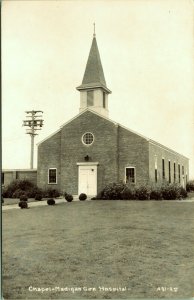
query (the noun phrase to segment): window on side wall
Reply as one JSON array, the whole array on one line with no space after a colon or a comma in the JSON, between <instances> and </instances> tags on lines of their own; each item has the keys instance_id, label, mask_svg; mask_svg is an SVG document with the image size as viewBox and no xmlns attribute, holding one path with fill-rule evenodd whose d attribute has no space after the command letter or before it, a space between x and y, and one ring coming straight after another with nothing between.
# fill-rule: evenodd
<instances>
[{"instance_id":1,"label":"window on side wall","mask_svg":"<svg viewBox=\"0 0 194 300\"><path fill-rule=\"evenodd\" d=\"M176 163L174 161L174 183L176 180Z\"/></svg>"},{"instance_id":2,"label":"window on side wall","mask_svg":"<svg viewBox=\"0 0 194 300\"><path fill-rule=\"evenodd\" d=\"M169 183L171 183L171 164L170 159L168 163L169 169Z\"/></svg>"},{"instance_id":3,"label":"window on side wall","mask_svg":"<svg viewBox=\"0 0 194 300\"><path fill-rule=\"evenodd\" d=\"M180 179L181 176L180 171L180 164L178 164L178 176L179 184L181 180Z\"/></svg>"},{"instance_id":4,"label":"window on side wall","mask_svg":"<svg viewBox=\"0 0 194 300\"><path fill-rule=\"evenodd\" d=\"M136 179L135 178L135 167L126 167L125 172L125 179L126 183L135 183Z\"/></svg>"},{"instance_id":5,"label":"window on side wall","mask_svg":"<svg viewBox=\"0 0 194 300\"><path fill-rule=\"evenodd\" d=\"M50 168L48 171L48 184L57 184L57 169L55 168Z\"/></svg>"},{"instance_id":6,"label":"window on side wall","mask_svg":"<svg viewBox=\"0 0 194 300\"><path fill-rule=\"evenodd\" d=\"M155 182L157 183L158 178L157 165L157 155L155 155Z\"/></svg>"},{"instance_id":7,"label":"window on side wall","mask_svg":"<svg viewBox=\"0 0 194 300\"><path fill-rule=\"evenodd\" d=\"M165 161L163 157L162 160L162 178L165 179Z\"/></svg>"}]
</instances>

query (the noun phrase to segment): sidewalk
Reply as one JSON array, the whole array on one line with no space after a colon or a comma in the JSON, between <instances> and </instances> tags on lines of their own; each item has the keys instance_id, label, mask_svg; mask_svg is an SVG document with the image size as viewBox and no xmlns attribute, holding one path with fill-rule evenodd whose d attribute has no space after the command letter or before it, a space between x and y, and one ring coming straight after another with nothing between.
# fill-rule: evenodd
<instances>
[{"instance_id":1,"label":"sidewalk","mask_svg":"<svg viewBox=\"0 0 194 300\"><path fill-rule=\"evenodd\" d=\"M47 202L47 200L44 200L40 201L28 202L28 206L29 208L31 207L44 206L48 205ZM19 204L11 204L9 205L2 205L2 211L6 211L12 209L19 209L21 208L17 205ZM161 201L167 202L171 201L172 202L186 203L187 202L194 202L194 197L190 198L182 200L163 200ZM62 199L55 199L56 204L61 203L65 203L67 202L64 198ZM73 202L80 201L78 198L74 198ZM148 202L151 201L156 201L154 200L148 200ZM88 201L90 201L90 199L85 200ZM136 201L138 200L133 200Z\"/></svg>"},{"instance_id":2,"label":"sidewalk","mask_svg":"<svg viewBox=\"0 0 194 300\"><path fill-rule=\"evenodd\" d=\"M28 202L28 206L29 208L31 207L44 206L48 205L47 202L47 200L42 200L40 201ZM19 209L21 208L17 205L19 204L10 204L8 205L2 205L2 211L6 211L12 209ZM65 203L67 202L64 197L63 199L55 199L55 203L57 204L60 203ZM73 202L77 201L81 201L77 198L74 198ZM85 200L87 201L90 199Z\"/></svg>"}]
</instances>

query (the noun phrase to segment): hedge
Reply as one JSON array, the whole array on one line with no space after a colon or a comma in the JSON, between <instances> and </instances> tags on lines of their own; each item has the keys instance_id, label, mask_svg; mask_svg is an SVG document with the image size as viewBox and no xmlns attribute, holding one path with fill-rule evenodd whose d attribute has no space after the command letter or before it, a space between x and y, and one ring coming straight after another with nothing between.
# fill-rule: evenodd
<instances>
[{"instance_id":1,"label":"hedge","mask_svg":"<svg viewBox=\"0 0 194 300\"><path fill-rule=\"evenodd\" d=\"M136 186L128 186L128 185L121 182L117 183L113 183L108 185L99 193L95 199L110 200L173 200L177 199L186 198L187 196L187 191L182 187L177 184L170 184L166 183L160 186L158 185L151 186L147 185L141 186L134 187Z\"/></svg>"}]
</instances>

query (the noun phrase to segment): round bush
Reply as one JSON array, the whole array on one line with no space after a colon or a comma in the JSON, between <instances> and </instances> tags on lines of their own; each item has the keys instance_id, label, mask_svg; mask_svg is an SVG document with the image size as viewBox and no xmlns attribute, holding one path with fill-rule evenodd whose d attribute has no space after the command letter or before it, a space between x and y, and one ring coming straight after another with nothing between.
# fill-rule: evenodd
<instances>
[{"instance_id":1,"label":"round bush","mask_svg":"<svg viewBox=\"0 0 194 300\"><path fill-rule=\"evenodd\" d=\"M65 193L65 198L67 202L72 202L73 200L73 196L70 194Z\"/></svg>"},{"instance_id":2,"label":"round bush","mask_svg":"<svg viewBox=\"0 0 194 300\"><path fill-rule=\"evenodd\" d=\"M47 202L48 205L55 205L55 200L53 199L48 199Z\"/></svg>"},{"instance_id":3,"label":"round bush","mask_svg":"<svg viewBox=\"0 0 194 300\"><path fill-rule=\"evenodd\" d=\"M42 194L38 193L40 194L36 194L35 196L35 200L41 201L42 199Z\"/></svg>"},{"instance_id":4,"label":"round bush","mask_svg":"<svg viewBox=\"0 0 194 300\"><path fill-rule=\"evenodd\" d=\"M21 209L27 209L28 207L28 203L25 201L20 201L18 205Z\"/></svg>"},{"instance_id":5,"label":"round bush","mask_svg":"<svg viewBox=\"0 0 194 300\"><path fill-rule=\"evenodd\" d=\"M83 201L87 199L87 195L85 193L81 193L79 196L79 200L82 201Z\"/></svg>"},{"instance_id":6,"label":"round bush","mask_svg":"<svg viewBox=\"0 0 194 300\"><path fill-rule=\"evenodd\" d=\"M28 199L27 195L24 194L20 196L20 201L28 201Z\"/></svg>"}]
</instances>

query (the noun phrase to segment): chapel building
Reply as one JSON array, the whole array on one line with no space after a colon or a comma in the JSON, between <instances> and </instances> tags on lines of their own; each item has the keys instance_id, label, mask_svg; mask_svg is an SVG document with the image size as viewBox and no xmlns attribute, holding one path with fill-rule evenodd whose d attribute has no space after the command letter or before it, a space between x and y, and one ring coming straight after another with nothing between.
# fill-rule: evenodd
<instances>
[{"instance_id":1,"label":"chapel building","mask_svg":"<svg viewBox=\"0 0 194 300\"><path fill-rule=\"evenodd\" d=\"M79 114L61 126L59 130L38 144L38 152L37 183L40 188L54 188L63 192L65 191L74 195L85 193L89 196L96 196L107 184L120 181L134 185L155 184L160 184L165 181L171 183L175 182L185 187L189 177L189 171L188 158L168 148L109 119L109 96L111 92L106 83L97 43L95 34L94 34L92 43L81 86L76 87L80 94L80 103Z\"/></svg>"}]
</instances>

